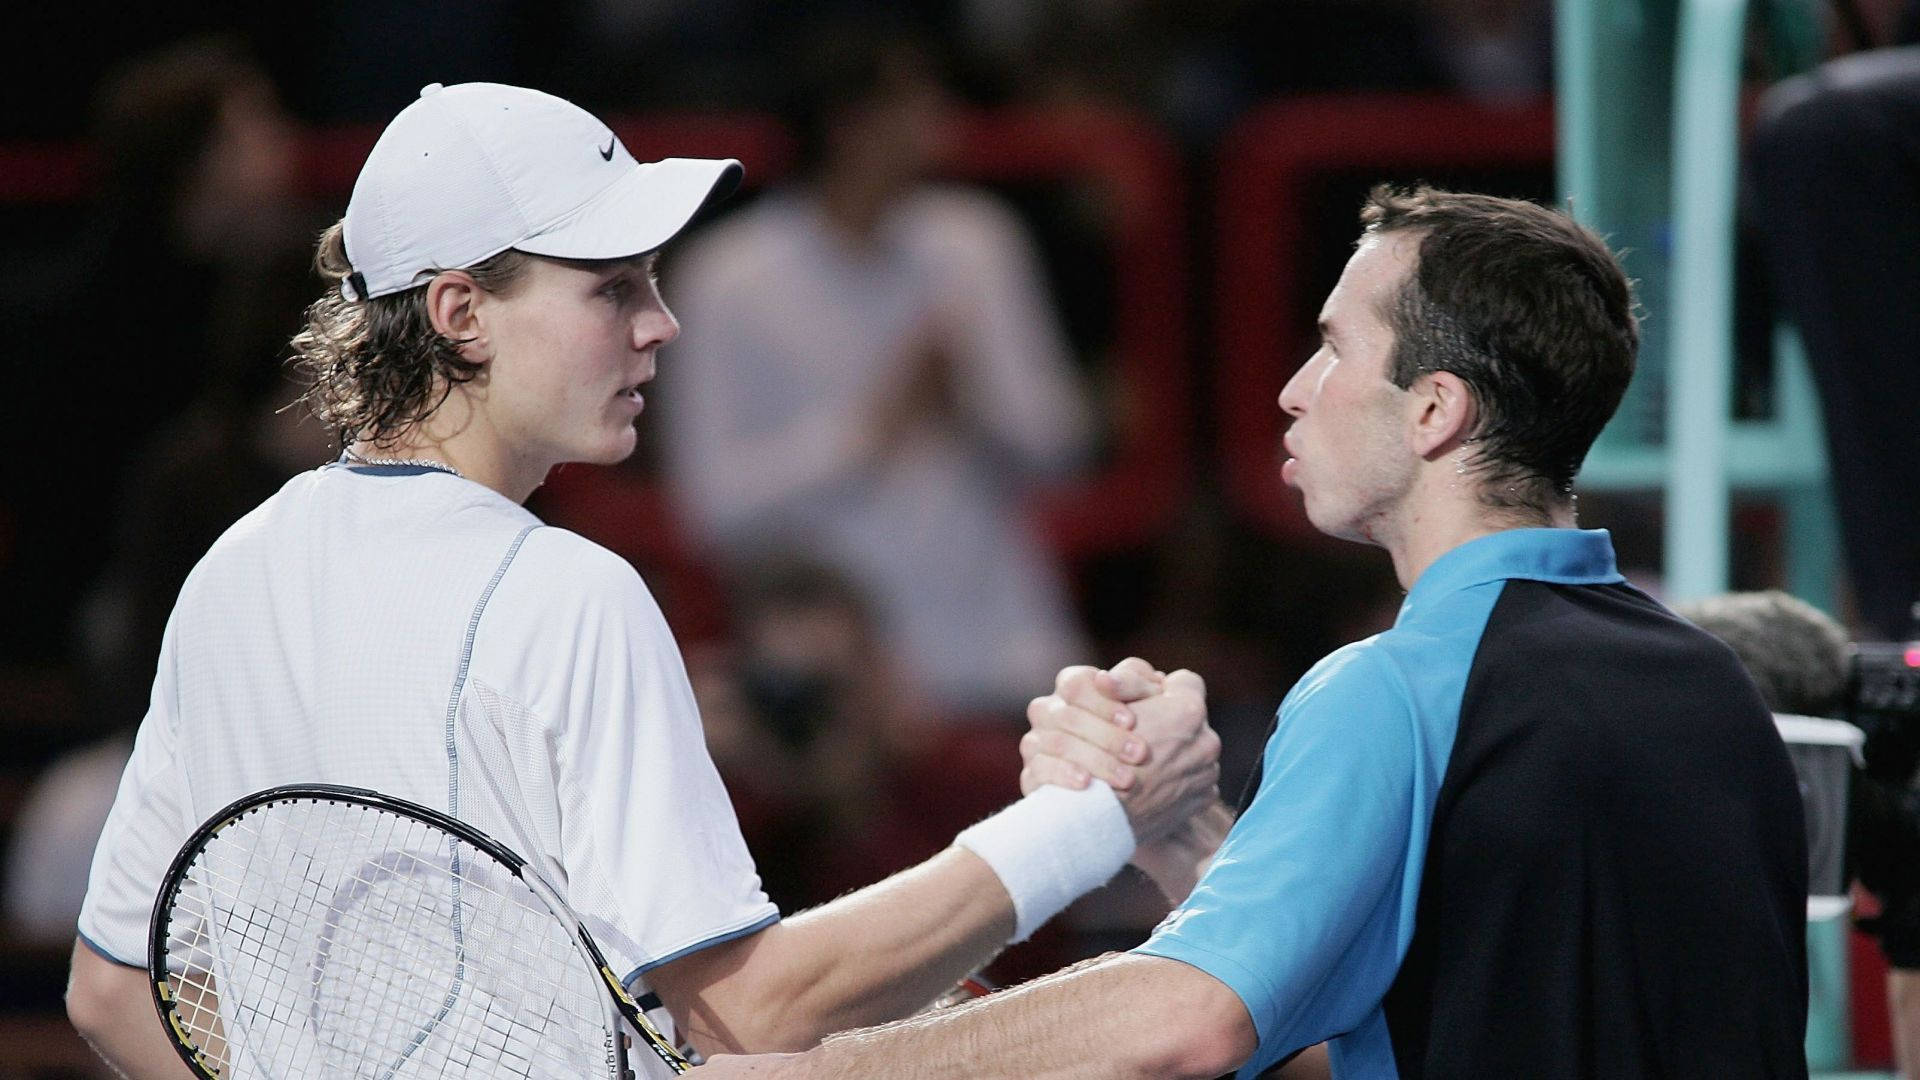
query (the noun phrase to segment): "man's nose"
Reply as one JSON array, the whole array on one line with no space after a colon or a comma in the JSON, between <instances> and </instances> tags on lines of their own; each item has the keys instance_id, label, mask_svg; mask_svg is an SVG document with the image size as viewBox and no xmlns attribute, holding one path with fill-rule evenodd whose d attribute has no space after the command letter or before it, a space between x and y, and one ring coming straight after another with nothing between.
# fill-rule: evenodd
<instances>
[{"instance_id":1,"label":"man's nose","mask_svg":"<svg viewBox=\"0 0 1920 1080\"><path fill-rule=\"evenodd\" d=\"M1297 417L1304 415L1307 395L1305 390L1319 355L1316 351L1294 374L1283 388L1277 400L1279 407L1288 414Z\"/></svg>"}]
</instances>

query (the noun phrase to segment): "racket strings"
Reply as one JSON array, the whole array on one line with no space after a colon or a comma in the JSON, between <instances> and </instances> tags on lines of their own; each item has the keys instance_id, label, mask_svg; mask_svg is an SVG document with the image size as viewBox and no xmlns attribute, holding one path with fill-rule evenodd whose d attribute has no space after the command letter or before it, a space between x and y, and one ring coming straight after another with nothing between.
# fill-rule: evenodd
<instances>
[{"instance_id":1,"label":"racket strings","mask_svg":"<svg viewBox=\"0 0 1920 1080\"><path fill-rule=\"evenodd\" d=\"M432 826L372 807L303 799L244 814L210 840L180 887L168 936L168 980L178 1024L220 1076L395 1078L483 1075L571 1078L609 1067L609 1015L603 988L562 924L520 879L488 855Z\"/></svg>"}]
</instances>

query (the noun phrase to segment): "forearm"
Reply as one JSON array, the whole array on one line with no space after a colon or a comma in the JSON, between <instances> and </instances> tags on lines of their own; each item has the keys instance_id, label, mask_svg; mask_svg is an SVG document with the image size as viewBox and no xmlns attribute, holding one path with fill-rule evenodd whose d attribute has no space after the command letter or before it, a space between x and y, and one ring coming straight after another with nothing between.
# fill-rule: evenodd
<instances>
[{"instance_id":1,"label":"forearm","mask_svg":"<svg viewBox=\"0 0 1920 1080\"><path fill-rule=\"evenodd\" d=\"M1230 988L1180 961L1119 954L1092 961L968 1006L833 1038L802 1057L798 1076L819 1080L884 1076L898 1080L1038 1080L1212 1078L1232 1069L1254 1051L1252 1023Z\"/></svg>"},{"instance_id":2,"label":"forearm","mask_svg":"<svg viewBox=\"0 0 1920 1080\"><path fill-rule=\"evenodd\" d=\"M899 1018L926 1006L964 976L991 960L1010 938L1014 927L1013 903L990 867L973 853L953 847L927 862L821 907L805 912L741 941L727 956L700 954L675 963L707 969L694 975L702 986L676 1011L686 1032L703 1051L762 1052L807 1048L833 1032ZM672 1006L671 980L663 970L654 983Z\"/></svg>"},{"instance_id":3,"label":"forearm","mask_svg":"<svg viewBox=\"0 0 1920 1080\"><path fill-rule=\"evenodd\" d=\"M807 1045L830 1033L899 1018L921 1009L963 977L993 959L1014 935L1014 908L1005 888L984 860L956 846L921 865L791 920L794 982L798 983L800 1012L815 1019Z\"/></svg>"},{"instance_id":4,"label":"forearm","mask_svg":"<svg viewBox=\"0 0 1920 1080\"><path fill-rule=\"evenodd\" d=\"M1906 1080L1920 1080L1920 970L1894 968L1888 972L1888 993L1895 1048L1896 1075Z\"/></svg>"},{"instance_id":5,"label":"forearm","mask_svg":"<svg viewBox=\"0 0 1920 1080\"><path fill-rule=\"evenodd\" d=\"M1134 855L1133 863L1154 882L1172 906L1182 903L1203 874L1234 823L1234 814L1224 803L1216 801L1166 838L1141 846Z\"/></svg>"},{"instance_id":6,"label":"forearm","mask_svg":"<svg viewBox=\"0 0 1920 1080\"><path fill-rule=\"evenodd\" d=\"M188 1080L192 1075L163 1031L153 1005L146 971L108 961L83 943L76 941L67 993L68 1016L81 1035L119 1075L134 1080Z\"/></svg>"}]
</instances>

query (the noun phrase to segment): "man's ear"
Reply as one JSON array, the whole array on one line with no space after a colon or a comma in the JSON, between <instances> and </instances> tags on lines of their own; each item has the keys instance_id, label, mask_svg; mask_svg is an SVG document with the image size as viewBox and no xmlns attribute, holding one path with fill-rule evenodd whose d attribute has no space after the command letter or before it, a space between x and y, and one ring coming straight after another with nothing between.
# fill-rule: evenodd
<instances>
[{"instance_id":1,"label":"man's ear","mask_svg":"<svg viewBox=\"0 0 1920 1080\"><path fill-rule=\"evenodd\" d=\"M470 275L454 269L438 274L426 285L426 307L433 329L449 340L458 343L462 357L471 362L485 362L490 356L490 349L477 308L483 292Z\"/></svg>"},{"instance_id":2,"label":"man's ear","mask_svg":"<svg viewBox=\"0 0 1920 1080\"><path fill-rule=\"evenodd\" d=\"M1410 437L1411 447L1419 456L1430 460L1450 452L1470 439L1478 424L1478 404L1464 380L1452 372L1440 371L1422 374L1409 388L1413 395Z\"/></svg>"}]
</instances>

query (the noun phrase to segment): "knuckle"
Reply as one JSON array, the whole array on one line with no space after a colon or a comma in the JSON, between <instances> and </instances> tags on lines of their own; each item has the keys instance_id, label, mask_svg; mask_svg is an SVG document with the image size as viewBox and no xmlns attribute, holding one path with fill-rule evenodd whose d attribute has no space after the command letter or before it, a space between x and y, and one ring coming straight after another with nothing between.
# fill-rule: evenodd
<instances>
[{"instance_id":1,"label":"knuckle","mask_svg":"<svg viewBox=\"0 0 1920 1080\"><path fill-rule=\"evenodd\" d=\"M1050 695L1036 696L1028 702L1025 714L1030 724L1038 723L1053 699Z\"/></svg>"},{"instance_id":2,"label":"knuckle","mask_svg":"<svg viewBox=\"0 0 1920 1080\"><path fill-rule=\"evenodd\" d=\"M1019 751L1023 759L1028 761L1041 752L1039 731L1029 730L1019 739Z\"/></svg>"},{"instance_id":3,"label":"knuckle","mask_svg":"<svg viewBox=\"0 0 1920 1080\"><path fill-rule=\"evenodd\" d=\"M1182 668L1168 676L1169 685L1178 684L1184 693L1190 694L1204 700L1206 693L1205 681L1196 673L1188 669Z\"/></svg>"},{"instance_id":4,"label":"knuckle","mask_svg":"<svg viewBox=\"0 0 1920 1080\"><path fill-rule=\"evenodd\" d=\"M1056 676L1055 685L1056 693L1064 695L1070 689L1090 684L1096 669L1087 665L1075 665L1061 669Z\"/></svg>"}]
</instances>

